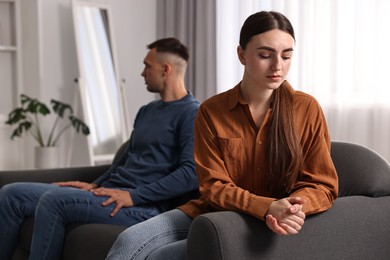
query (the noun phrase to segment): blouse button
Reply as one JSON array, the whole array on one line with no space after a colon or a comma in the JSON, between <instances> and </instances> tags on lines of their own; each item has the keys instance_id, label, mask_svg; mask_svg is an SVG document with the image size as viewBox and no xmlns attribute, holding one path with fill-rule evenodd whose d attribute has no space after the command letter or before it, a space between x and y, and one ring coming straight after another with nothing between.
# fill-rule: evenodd
<instances>
[{"instance_id":1,"label":"blouse button","mask_svg":"<svg viewBox=\"0 0 390 260\"><path fill-rule=\"evenodd\" d=\"M257 144L260 144L261 146L262 142L261 140L257 142L259 143Z\"/></svg>"}]
</instances>

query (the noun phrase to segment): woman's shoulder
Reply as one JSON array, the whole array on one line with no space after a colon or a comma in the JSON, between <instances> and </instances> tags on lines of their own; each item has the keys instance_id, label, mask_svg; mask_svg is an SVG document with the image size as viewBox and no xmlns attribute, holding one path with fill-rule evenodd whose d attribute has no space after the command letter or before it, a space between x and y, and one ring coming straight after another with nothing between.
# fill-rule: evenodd
<instances>
[{"instance_id":1,"label":"woman's shoulder","mask_svg":"<svg viewBox=\"0 0 390 260\"><path fill-rule=\"evenodd\" d=\"M298 90L294 90L293 95L293 100L294 106L297 106L303 108L303 109L314 108L322 110L321 106L317 99L313 96L312 95L302 91Z\"/></svg>"},{"instance_id":2,"label":"woman's shoulder","mask_svg":"<svg viewBox=\"0 0 390 260\"><path fill-rule=\"evenodd\" d=\"M221 108L223 107L228 108L235 105L238 99L239 95L239 86L238 88L237 86L233 88L223 92L217 94L209 98L202 102L201 106L203 109L208 108L213 108L213 109L217 108Z\"/></svg>"},{"instance_id":3,"label":"woman's shoulder","mask_svg":"<svg viewBox=\"0 0 390 260\"><path fill-rule=\"evenodd\" d=\"M299 90L295 90L290 84L288 81L284 81L286 82L283 82L282 86L286 88L287 90L291 95L293 99L293 104L296 109L298 108L307 109L310 107L317 107L321 109L321 107L319 103L315 97L305 92Z\"/></svg>"},{"instance_id":4,"label":"woman's shoulder","mask_svg":"<svg viewBox=\"0 0 390 260\"><path fill-rule=\"evenodd\" d=\"M294 99L294 102L311 103L313 102L318 103L317 99L313 96L312 95L302 91L298 90L296 90L293 95Z\"/></svg>"},{"instance_id":5,"label":"woman's shoulder","mask_svg":"<svg viewBox=\"0 0 390 260\"><path fill-rule=\"evenodd\" d=\"M297 121L300 122L299 125L303 126L308 123L316 125L321 122L325 121L323 111L321 106L317 99L313 96L307 93L300 91L295 91L294 95L294 99L293 103L295 116Z\"/></svg>"}]
</instances>

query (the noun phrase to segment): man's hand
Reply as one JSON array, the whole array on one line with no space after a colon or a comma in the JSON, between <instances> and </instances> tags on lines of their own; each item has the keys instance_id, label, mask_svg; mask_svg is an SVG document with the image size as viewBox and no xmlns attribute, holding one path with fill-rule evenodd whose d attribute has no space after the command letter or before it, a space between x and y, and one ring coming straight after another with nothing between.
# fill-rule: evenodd
<instances>
[{"instance_id":1,"label":"man's hand","mask_svg":"<svg viewBox=\"0 0 390 260\"><path fill-rule=\"evenodd\" d=\"M268 211L266 215L266 224L271 230L277 234L281 235L285 235L298 234L304 224L305 214L302 210L304 202L301 198L297 197L289 197L291 198L286 198L272 202Z\"/></svg>"},{"instance_id":2,"label":"man's hand","mask_svg":"<svg viewBox=\"0 0 390 260\"><path fill-rule=\"evenodd\" d=\"M86 183L88 182L72 181L67 181L65 182L54 182L53 184L63 187L72 187L87 191L89 191L96 188L97 186L96 184Z\"/></svg>"},{"instance_id":3,"label":"man's hand","mask_svg":"<svg viewBox=\"0 0 390 260\"><path fill-rule=\"evenodd\" d=\"M115 216L120 209L120 208L125 207L131 207L133 206L133 202L130 195L130 192L121 190L105 188L97 188L92 191L94 195L99 196L104 196L109 197L107 200L102 203L103 206L107 206L115 202L116 206L110 215L111 217Z\"/></svg>"}]
</instances>

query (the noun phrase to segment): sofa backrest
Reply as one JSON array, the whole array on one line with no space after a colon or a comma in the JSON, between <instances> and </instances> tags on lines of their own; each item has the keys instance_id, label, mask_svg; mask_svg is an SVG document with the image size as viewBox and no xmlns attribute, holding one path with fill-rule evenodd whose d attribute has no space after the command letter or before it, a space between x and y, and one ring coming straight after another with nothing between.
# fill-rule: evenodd
<instances>
[{"instance_id":1,"label":"sofa backrest","mask_svg":"<svg viewBox=\"0 0 390 260\"><path fill-rule=\"evenodd\" d=\"M376 152L364 146L352 143L336 141L331 141L331 156L339 177L339 197L359 195L373 197L378 197L390 195L390 164Z\"/></svg>"},{"instance_id":2,"label":"sofa backrest","mask_svg":"<svg viewBox=\"0 0 390 260\"><path fill-rule=\"evenodd\" d=\"M113 163L119 160L122 153L126 148L129 143L129 140L128 140L122 144L118 149L113 159Z\"/></svg>"}]
</instances>

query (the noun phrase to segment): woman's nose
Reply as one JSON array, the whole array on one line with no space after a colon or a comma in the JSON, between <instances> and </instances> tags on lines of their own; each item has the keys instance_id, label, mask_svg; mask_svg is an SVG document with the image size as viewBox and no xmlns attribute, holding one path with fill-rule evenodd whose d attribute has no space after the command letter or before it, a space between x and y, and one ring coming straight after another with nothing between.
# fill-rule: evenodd
<instances>
[{"instance_id":1,"label":"woman's nose","mask_svg":"<svg viewBox=\"0 0 390 260\"><path fill-rule=\"evenodd\" d=\"M271 68L273 71L277 71L281 70L282 66L282 61L280 57L275 57L273 60L273 62Z\"/></svg>"}]
</instances>

